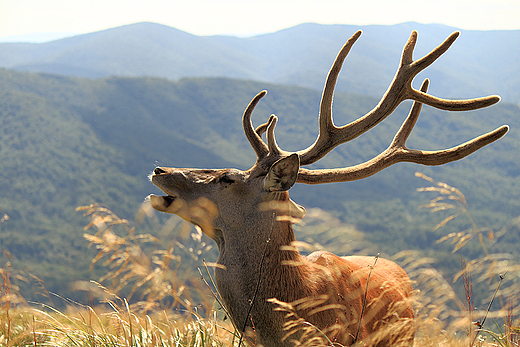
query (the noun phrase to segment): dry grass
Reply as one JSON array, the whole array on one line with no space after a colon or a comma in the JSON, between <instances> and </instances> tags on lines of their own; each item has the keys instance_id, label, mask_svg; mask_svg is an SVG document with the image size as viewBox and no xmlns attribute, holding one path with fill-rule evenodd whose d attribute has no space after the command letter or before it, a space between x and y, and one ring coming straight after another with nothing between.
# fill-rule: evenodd
<instances>
[{"instance_id":1,"label":"dry grass","mask_svg":"<svg viewBox=\"0 0 520 347\"><path fill-rule=\"evenodd\" d=\"M417 295L419 332L419 345L457 345L474 346L478 345L519 346L518 335L520 331L519 324L513 313L517 311L520 300L520 266L511 254L492 253L491 248L501 234L507 232L506 228L497 233L490 229L482 229L477 226L467 209L467 202L463 192L443 182L438 182L423 174L415 174L429 182L431 186L420 189L419 191L434 192L436 196L423 208L428 208L433 213L444 211L451 211L435 228L439 229L445 227L449 222L459 217L466 217L469 228L461 232L454 232L440 238L437 243L452 241L454 253L460 250L470 242L477 242L482 250L482 257L468 261L462 260L462 269L453 277L453 284L461 277L465 295L462 300L456 296L450 283L444 280L432 267L418 266L405 266L405 270L417 281L415 288L423 288L427 290ZM494 289L488 300L487 310L475 310L473 300L473 283L482 283ZM421 329L430 331L422 336ZM412 256L409 261L413 262L417 257Z\"/></svg>"},{"instance_id":2,"label":"dry grass","mask_svg":"<svg viewBox=\"0 0 520 347\"><path fill-rule=\"evenodd\" d=\"M194 246L185 246L182 242L162 243L151 235L137 233L128 221L120 218L109 210L95 204L79 208L90 220L84 236L98 252L92 263L105 267L107 273L98 282L76 282L75 288L89 293L93 303L86 305L71 302L63 312L49 305L28 305L11 281L18 275L9 262L3 265L0 292L0 346L238 346L241 340L218 303L208 268L203 266L202 257L212 247L203 241L201 231L190 227L175 217L159 228L163 228L158 234L162 235L170 233L186 235L194 242ZM465 261L455 279L446 279L433 267L434 259L422 257L418 251L403 251L393 257L403 267L414 281L415 294L414 299L416 335L415 346L520 346L520 327L516 315L520 298L520 266L512 255L492 253L492 244L500 234L488 229L479 229L468 212L464 194L455 188L418 173L431 185L421 190L437 194L425 207L433 212L453 211L436 226L443 229L455 218L466 217L470 228L461 232L451 233L441 238L438 242L452 242L455 253L471 242L478 242L482 250L482 257ZM344 253L371 249L371 245L363 241L361 233L322 211L312 209L298 230L305 242L299 242L296 246L305 251L320 249L310 238L312 234L322 233L345 249ZM272 300L290 319L286 325L286 337L297 346L339 346L328 338L330 331L321 331L297 315L300 306L318 307L320 298L305 298L297 302L287 303ZM476 310L473 301L473 283L486 282L494 290L487 302L495 303L486 310ZM195 278L183 270L182 262L187 259L198 264L205 279ZM466 297L459 298L453 289L459 278ZM396 334L411 322L398 321L391 327ZM154 219L150 210L143 209L138 219ZM340 330L341 324L329 328Z\"/></svg>"}]
</instances>

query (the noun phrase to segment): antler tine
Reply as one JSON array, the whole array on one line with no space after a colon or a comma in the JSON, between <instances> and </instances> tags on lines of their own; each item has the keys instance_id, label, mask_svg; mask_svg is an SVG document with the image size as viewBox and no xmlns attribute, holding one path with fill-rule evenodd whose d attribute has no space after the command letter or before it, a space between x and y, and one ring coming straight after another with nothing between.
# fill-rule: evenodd
<instances>
[{"instance_id":1,"label":"antler tine","mask_svg":"<svg viewBox=\"0 0 520 347\"><path fill-rule=\"evenodd\" d=\"M421 71L430 65L443 54L447 51L459 36L461 34L458 31L454 32L439 45L424 57L414 62L413 59L413 51L415 47L417 40L418 33L414 30L411 34L404 48L401 61L401 65L408 65L412 64L417 66Z\"/></svg>"},{"instance_id":2,"label":"antler tine","mask_svg":"<svg viewBox=\"0 0 520 347\"><path fill-rule=\"evenodd\" d=\"M416 90L412 88L411 92L413 96L412 98L415 100L439 109L450 111L463 111L474 110L487 107L497 103L501 100L500 96L496 95L487 96L487 97L478 98L463 100L451 100L439 98Z\"/></svg>"},{"instance_id":3,"label":"antler tine","mask_svg":"<svg viewBox=\"0 0 520 347\"><path fill-rule=\"evenodd\" d=\"M326 147L332 134L338 129L334 124L332 114L332 106L334 91L339 73L340 73L343 63L354 44L361 35L363 31L359 30L347 41L338 54L328 74L322 95L320 106L319 121L319 135L314 145L313 145L306 150L298 152L300 156L301 165L306 165L314 162L318 160L326 154L321 155L321 149Z\"/></svg>"},{"instance_id":4,"label":"antler tine","mask_svg":"<svg viewBox=\"0 0 520 347\"><path fill-rule=\"evenodd\" d=\"M410 111L409 114L396 134L390 146L399 147L405 147L405 143L412 131L418 119L423 104L419 102L414 102ZM425 93L429 86L429 79L425 79L422 84L420 90Z\"/></svg>"},{"instance_id":5,"label":"antler tine","mask_svg":"<svg viewBox=\"0 0 520 347\"><path fill-rule=\"evenodd\" d=\"M395 161L412 162L419 164L431 166L441 165L447 163L458 160L467 156L485 146L503 137L509 130L509 126L505 125L492 131L457 146L447 149L439 151L431 151L409 150L409 154L404 153L402 159Z\"/></svg>"},{"instance_id":6,"label":"antler tine","mask_svg":"<svg viewBox=\"0 0 520 347\"><path fill-rule=\"evenodd\" d=\"M497 96L491 96L467 100L449 100L435 97L413 88L411 83L414 77L446 52L460 34L457 32L453 33L441 44L419 60L413 62L413 52L417 38L417 32L413 31L403 50L400 65L394 78L388 89L377 106L364 116L342 127L335 127L332 120L332 95L337 76L342 63L354 41L359 37L360 32L356 33L346 44L338 56L329 74L322 98L322 104L320 110L320 132L318 138L314 144L308 148L299 152L302 166L311 164L322 158L334 148L340 144L354 139L378 124L394 111L401 102L407 99L411 99L440 109L453 111L472 110L493 105L501 99Z\"/></svg>"},{"instance_id":7,"label":"antler tine","mask_svg":"<svg viewBox=\"0 0 520 347\"><path fill-rule=\"evenodd\" d=\"M320 105L319 123L320 127L320 134L322 129L328 131L335 128L332 117L332 104L334 91L339 73L340 73L343 63L354 44L361 35L363 31L359 30L347 41L338 54L328 74L324 88Z\"/></svg>"},{"instance_id":8,"label":"antler tine","mask_svg":"<svg viewBox=\"0 0 520 347\"><path fill-rule=\"evenodd\" d=\"M263 90L256 95L251 101L247 107L243 115L243 126L246 137L250 143L258 158L259 159L263 158L268 155L269 151L268 147L263 141L261 137L262 133L255 131L252 124L251 117L253 111L260 99L266 95L268 91ZM271 121L271 118L268 120Z\"/></svg>"},{"instance_id":9,"label":"antler tine","mask_svg":"<svg viewBox=\"0 0 520 347\"><path fill-rule=\"evenodd\" d=\"M270 156L280 156L283 152L279 147L276 142L274 130L278 119L275 115L273 115L269 118L269 122L267 128L267 142Z\"/></svg>"},{"instance_id":10,"label":"antler tine","mask_svg":"<svg viewBox=\"0 0 520 347\"><path fill-rule=\"evenodd\" d=\"M432 166L435 165L440 165L461 159L483 147L497 140L506 134L510 128L507 125L473 139L462 144L448 149L436 151L427 151L408 149L405 144L419 116L422 107L422 103L415 100L408 116L394 138L390 146L383 152L374 158L364 163L346 168L338 169L314 170L300 169L297 182L311 184L352 181L368 177L398 162L413 162L419 164ZM426 93L429 83L427 78L421 86L421 92Z\"/></svg>"},{"instance_id":11,"label":"antler tine","mask_svg":"<svg viewBox=\"0 0 520 347\"><path fill-rule=\"evenodd\" d=\"M253 129L251 118L252 113L259 100L267 94L266 89L257 94L252 100L245 110L243 117L243 125L245 134L251 145L257 155L258 159L262 159L268 156L280 156L288 153L280 149L276 142L274 131L278 119L274 114L270 116L268 122L260 125L255 129ZM267 130L267 144L262 140L262 136Z\"/></svg>"},{"instance_id":12,"label":"antler tine","mask_svg":"<svg viewBox=\"0 0 520 347\"><path fill-rule=\"evenodd\" d=\"M260 125L255 129L255 132L261 137L267 131L268 125L272 122L272 118L276 116L275 115L271 115L267 122Z\"/></svg>"},{"instance_id":13,"label":"antler tine","mask_svg":"<svg viewBox=\"0 0 520 347\"><path fill-rule=\"evenodd\" d=\"M434 107L445 110L457 111L468 110L472 110L490 106L500 101L500 97L495 95L486 97L466 100L449 100L436 97L429 95L424 92L409 88L412 94L411 98ZM414 62L412 57L417 38L417 32L413 31L403 51L403 56L401 61L401 65L409 65L414 68L413 77L437 60L443 54L447 51L459 36L460 32L457 31L453 33L442 43L425 56Z\"/></svg>"}]
</instances>

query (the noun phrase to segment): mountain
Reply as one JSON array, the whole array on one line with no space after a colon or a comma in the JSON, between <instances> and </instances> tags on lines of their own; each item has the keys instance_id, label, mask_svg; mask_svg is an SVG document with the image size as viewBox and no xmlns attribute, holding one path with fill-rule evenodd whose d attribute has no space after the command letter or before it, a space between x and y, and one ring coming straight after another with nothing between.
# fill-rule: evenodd
<instances>
[{"instance_id":1,"label":"mountain","mask_svg":"<svg viewBox=\"0 0 520 347\"><path fill-rule=\"evenodd\" d=\"M389 26L366 26L303 24L273 33L246 38L218 36L197 36L163 25L151 23L138 23L46 43L0 43L0 66L21 71L44 72L80 77L97 78L111 76L137 76L160 77L176 80L186 77L227 77L303 86L313 89L321 90L330 65L342 45L355 31L362 29L364 33L353 48L338 83L338 91L381 97L398 67L401 51L412 30L418 30L419 34L415 57L422 56L442 42L455 28L433 24L407 23ZM496 92L509 102L520 104L520 92L517 87L520 82L520 70L516 68L520 53L520 31L475 31L461 30L461 36L442 58L420 76L432 78L431 93L440 96L474 97Z\"/></svg>"},{"instance_id":2,"label":"mountain","mask_svg":"<svg viewBox=\"0 0 520 347\"><path fill-rule=\"evenodd\" d=\"M0 210L11 218L0 224L0 249L11 253L10 263L33 272L44 281L48 290L69 297L78 298L66 288L71 281L99 277L87 270L94 251L82 237L83 227L88 221L74 208L97 201L124 218L132 219L146 195L159 192L146 177L156 165L184 167L234 167L247 170L256 159L243 133L241 119L244 108L259 90L268 89L269 93L259 104L253 116L254 124L265 122L269 114L275 112L280 118L276 131L280 146L288 150L298 150L309 146L317 136L317 113L321 94L313 89L225 78L189 78L175 82L168 79L115 77L92 79L0 69ZM413 175L418 170L457 187L465 193L477 224L499 229L509 225L520 211L518 178L520 174L519 151L520 109L517 105L502 103L488 109L460 114L444 112L425 107L409 141L411 148L438 149L453 146L504 124L511 124L511 131L506 137L463 160L437 168L429 168L411 164L399 164L363 181L313 186L298 185L291 190L292 199L305 206L324 208L365 232L367 240L378 246L377 251L393 254L402 249L430 249L439 235L431 230L440 218L418 210L418 206L427 202L428 198L414 189L429 184ZM340 167L367 160L385 149L408 111L408 103L398 108L392 116L367 134L336 149L318 164L322 167ZM336 124L345 124L371 109L379 101L372 97L338 93L334 106ZM505 252L520 242L513 237L500 245ZM330 240L317 240L326 246ZM166 242L175 236L167 235Z\"/></svg>"}]
</instances>

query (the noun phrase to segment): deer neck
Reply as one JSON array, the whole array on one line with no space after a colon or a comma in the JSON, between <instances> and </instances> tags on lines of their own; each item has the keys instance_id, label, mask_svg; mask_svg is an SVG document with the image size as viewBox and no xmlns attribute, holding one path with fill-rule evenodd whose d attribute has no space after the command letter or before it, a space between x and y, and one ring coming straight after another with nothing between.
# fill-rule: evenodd
<instances>
[{"instance_id":1,"label":"deer neck","mask_svg":"<svg viewBox=\"0 0 520 347\"><path fill-rule=\"evenodd\" d=\"M303 258L292 244L295 240L294 232L290 223L285 221L278 221L273 213L265 212L266 217L261 224L252 222L239 232L224 232L224 239L219 246L219 257L218 262L220 271L217 272L217 276L229 280L241 280L248 284L242 288L247 288L253 283L257 283L259 279L263 280L268 277L270 282L282 279L273 277L276 273L280 276L301 272L296 264L300 264ZM240 235L248 235L247 239L240 237ZM283 274L278 270L284 268Z\"/></svg>"},{"instance_id":2,"label":"deer neck","mask_svg":"<svg viewBox=\"0 0 520 347\"><path fill-rule=\"evenodd\" d=\"M219 246L219 266L215 271L216 282L221 296L235 324L241 329L246 321L258 328L262 325L273 325L277 330L281 327L279 314L273 311L273 306L266 299L275 298L285 302L289 302L308 295L305 289L306 269L304 259L292 244L296 240L290 221L280 221L280 214L273 210L259 212L259 216L255 216L244 226L244 230L236 231L228 230L223 233L224 239ZM247 317L252 300L253 306L250 317ZM243 239L239 235L247 235L247 239Z\"/></svg>"}]
</instances>

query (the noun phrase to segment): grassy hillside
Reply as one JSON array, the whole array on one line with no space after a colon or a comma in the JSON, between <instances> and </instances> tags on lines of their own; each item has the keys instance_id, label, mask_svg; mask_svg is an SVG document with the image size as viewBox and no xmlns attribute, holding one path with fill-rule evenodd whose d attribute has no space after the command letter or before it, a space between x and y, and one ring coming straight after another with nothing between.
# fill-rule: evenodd
<instances>
[{"instance_id":1,"label":"grassy hillside","mask_svg":"<svg viewBox=\"0 0 520 347\"><path fill-rule=\"evenodd\" d=\"M254 124L261 124L273 112L280 116L276 137L283 149L298 150L311 144L317 135L317 113L320 95L314 90L223 78L207 79L186 79L176 82L151 78L111 78L94 80L0 70L0 209L11 218L0 225L0 249L11 253L13 263L29 269L44 281L49 290L71 297L66 285L73 279L98 278L87 271L93 250L87 251L87 243L82 236L85 219L74 210L77 206L97 202L109 207L120 216L132 219L145 196L157 190L146 178L155 165L186 167L226 167L249 168L256 158L241 130L241 114L252 97L265 87L270 92L259 105L253 117ZM510 104L502 104L486 110L461 114L442 112L426 107L410 139L409 146L424 149L437 149L455 145L504 124L510 124L512 129L504 139L459 162L436 168L425 168L410 164L400 164L364 181L320 186L297 185L291 192L292 199L307 207L322 207L363 231L367 240L378 247L372 251L393 254L403 249L416 248L431 249L432 241L443 235L432 231L439 218L417 208L430 198L414 189L428 183L413 175L417 169L463 190L477 222L481 225L498 229L510 225L520 210L518 178L520 167L518 161L520 108ZM324 167L337 167L356 163L371 158L386 147L408 111L408 103L374 130L349 144L341 146L318 164ZM375 105L378 101L369 97L341 94L336 97L334 107L336 124L343 124L358 117ZM507 234L501 247L506 252L518 246L517 236ZM467 228L462 221L449 226L455 230ZM440 245L435 251L449 253L451 247ZM318 239L321 244L328 245L329 239Z\"/></svg>"}]
</instances>

